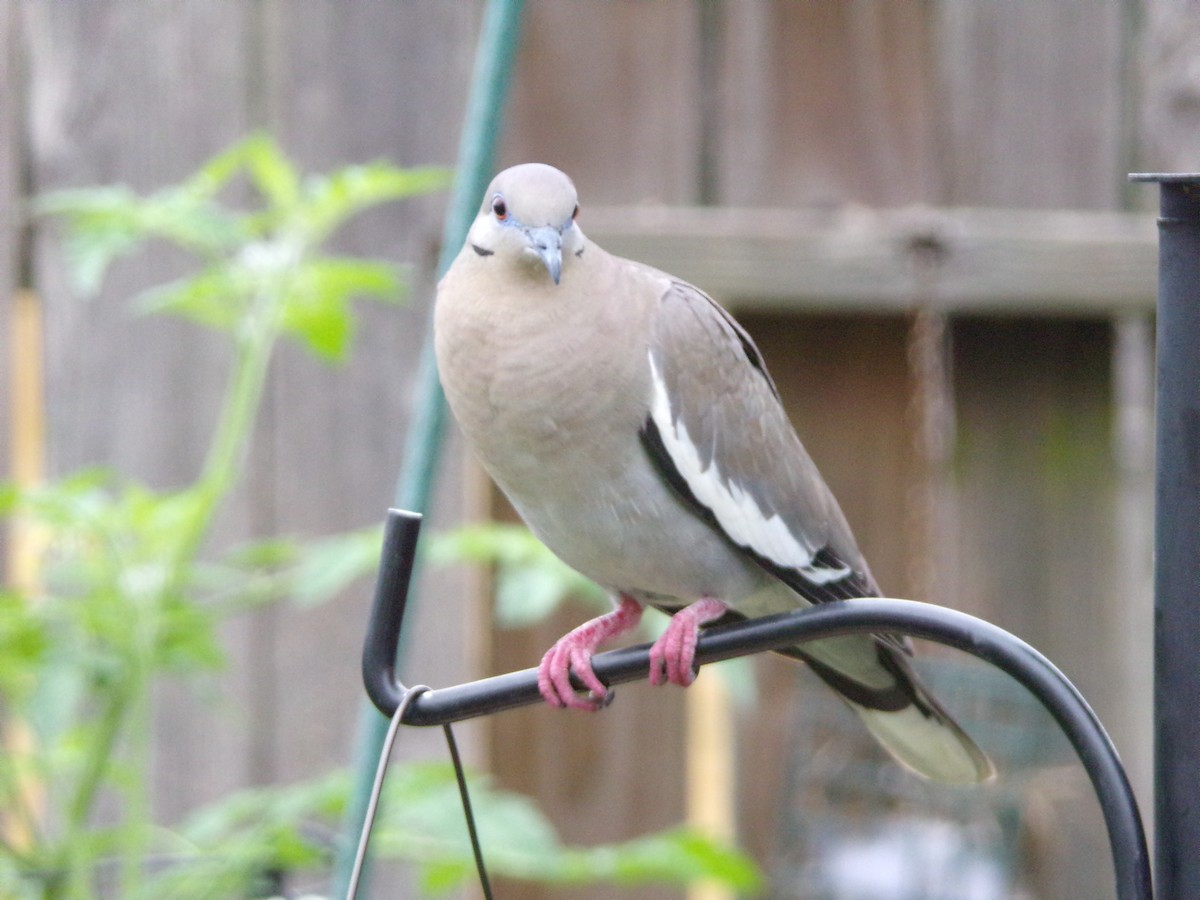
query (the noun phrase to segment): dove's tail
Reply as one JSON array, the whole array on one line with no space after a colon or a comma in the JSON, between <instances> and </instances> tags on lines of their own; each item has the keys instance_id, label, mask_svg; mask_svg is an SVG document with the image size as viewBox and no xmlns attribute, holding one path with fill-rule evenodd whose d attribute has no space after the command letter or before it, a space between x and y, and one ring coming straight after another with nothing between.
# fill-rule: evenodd
<instances>
[{"instance_id":1,"label":"dove's tail","mask_svg":"<svg viewBox=\"0 0 1200 900\"><path fill-rule=\"evenodd\" d=\"M995 774L994 767L986 755L916 678L903 652L886 638L855 636L817 641L784 653L801 658L854 709L876 739L903 766L928 779L951 784L969 784L985 781ZM863 663L872 656L872 665ZM865 646L867 641L873 642L873 648Z\"/></svg>"}]
</instances>

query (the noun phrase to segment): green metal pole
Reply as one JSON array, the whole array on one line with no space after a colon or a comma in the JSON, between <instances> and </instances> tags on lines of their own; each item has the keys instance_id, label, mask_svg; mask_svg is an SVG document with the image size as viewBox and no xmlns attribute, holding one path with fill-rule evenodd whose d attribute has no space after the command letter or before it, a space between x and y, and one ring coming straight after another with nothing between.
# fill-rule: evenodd
<instances>
[{"instance_id":1,"label":"green metal pole","mask_svg":"<svg viewBox=\"0 0 1200 900\"><path fill-rule=\"evenodd\" d=\"M494 154L518 40L523 0L490 0L485 10L459 149L456 174L444 229L438 268L438 278L446 271L462 245L482 194L492 177ZM438 464L447 411L438 377L431 332L423 345L415 387L416 400L395 495L395 507L420 512L428 507ZM334 896L345 896L354 862L356 840L364 820L377 761L389 722L366 700L360 712L354 782L334 870ZM399 656L405 651L402 634Z\"/></svg>"}]
</instances>

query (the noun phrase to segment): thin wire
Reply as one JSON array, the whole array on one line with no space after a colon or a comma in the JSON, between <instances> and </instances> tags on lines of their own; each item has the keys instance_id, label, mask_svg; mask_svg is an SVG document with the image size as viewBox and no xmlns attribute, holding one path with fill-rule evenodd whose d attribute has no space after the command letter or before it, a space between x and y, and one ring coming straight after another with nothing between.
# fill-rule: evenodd
<instances>
[{"instance_id":1,"label":"thin wire","mask_svg":"<svg viewBox=\"0 0 1200 900\"><path fill-rule=\"evenodd\" d=\"M430 690L429 686L419 685L406 689L392 718L382 746L374 780L363 821L356 853L346 895L346 900L355 900L365 859L371 831L378 805L383 782L397 733L403 717L414 698L420 694Z\"/></svg>"},{"instance_id":2,"label":"thin wire","mask_svg":"<svg viewBox=\"0 0 1200 900\"><path fill-rule=\"evenodd\" d=\"M429 690L429 686L417 685L406 690L392 718L384 740L361 831L345 900L355 900L366 856L369 840L381 793L383 783L399 727L408 708L415 697ZM447 723L443 727L459 791L475 863L481 887L485 900L494 900L485 865L463 766L451 725Z\"/></svg>"},{"instance_id":3,"label":"thin wire","mask_svg":"<svg viewBox=\"0 0 1200 900\"><path fill-rule=\"evenodd\" d=\"M468 790L468 786L451 725L447 723L443 727L459 790L464 814L481 888L485 900L493 900L492 893L484 861Z\"/></svg>"}]
</instances>

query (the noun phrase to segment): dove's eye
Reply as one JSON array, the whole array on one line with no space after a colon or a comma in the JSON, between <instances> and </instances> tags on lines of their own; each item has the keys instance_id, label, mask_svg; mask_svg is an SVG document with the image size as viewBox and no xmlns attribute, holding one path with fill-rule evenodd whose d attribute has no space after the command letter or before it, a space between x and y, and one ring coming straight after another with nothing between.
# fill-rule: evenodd
<instances>
[{"instance_id":1,"label":"dove's eye","mask_svg":"<svg viewBox=\"0 0 1200 900\"><path fill-rule=\"evenodd\" d=\"M493 197L491 209L497 220L502 222L506 220L508 216L507 206L502 196L498 195Z\"/></svg>"},{"instance_id":2,"label":"dove's eye","mask_svg":"<svg viewBox=\"0 0 1200 900\"><path fill-rule=\"evenodd\" d=\"M579 207L576 203L573 210L572 217L573 222L578 217L579 211Z\"/></svg>"}]
</instances>

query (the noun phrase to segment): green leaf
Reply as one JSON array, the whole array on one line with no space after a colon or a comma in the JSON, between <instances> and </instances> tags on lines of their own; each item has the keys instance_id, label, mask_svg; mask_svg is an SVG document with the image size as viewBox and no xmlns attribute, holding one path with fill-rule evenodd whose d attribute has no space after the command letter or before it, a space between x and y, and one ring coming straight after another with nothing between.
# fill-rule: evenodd
<instances>
[{"instance_id":1,"label":"green leaf","mask_svg":"<svg viewBox=\"0 0 1200 900\"><path fill-rule=\"evenodd\" d=\"M311 298L307 303L289 304L282 322L284 333L296 339L311 352L323 361L334 363L343 361L352 340L353 332L353 319L345 298L330 295Z\"/></svg>"},{"instance_id":2,"label":"green leaf","mask_svg":"<svg viewBox=\"0 0 1200 900\"><path fill-rule=\"evenodd\" d=\"M303 191L304 200L297 214L300 218L312 244L322 241L352 215L365 209L389 201L403 199L444 188L450 184L450 170L438 167L397 168L386 162L379 161L365 165L349 166L326 176L314 176L306 180Z\"/></svg>"},{"instance_id":3,"label":"green leaf","mask_svg":"<svg viewBox=\"0 0 1200 900\"><path fill-rule=\"evenodd\" d=\"M553 827L529 798L493 787L486 778L470 775L468 779L484 852L490 869L497 875L558 885L601 883L617 885L657 884L686 885L706 877L741 891L755 891L761 880L754 864L740 852L708 840L686 829L674 829L616 844L587 847L564 846ZM174 866L152 883L150 896L169 896L168 887L180 893L220 885L220 896L251 894L249 886L263 871L298 871L329 863L334 845L324 838L342 817L351 787L347 772L336 772L310 782L237 792L192 815L179 827ZM438 896L459 886L472 876L474 869L453 771L448 764L420 762L394 765L386 782L372 841L375 857L405 859L417 865L423 896Z\"/></svg>"},{"instance_id":4,"label":"green leaf","mask_svg":"<svg viewBox=\"0 0 1200 900\"><path fill-rule=\"evenodd\" d=\"M564 600L575 591L575 574L548 563L542 564L505 564L497 577L495 615L498 624L504 628L519 628L531 626L553 613Z\"/></svg>"},{"instance_id":5,"label":"green leaf","mask_svg":"<svg viewBox=\"0 0 1200 900\"><path fill-rule=\"evenodd\" d=\"M146 891L146 897L262 896L266 886L260 882L266 872L298 872L328 863L333 846L321 836L329 833L345 802L349 780L343 771L295 785L238 791L193 814L179 826L173 864L152 880Z\"/></svg>"},{"instance_id":6,"label":"green leaf","mask_svg":"<svg viewBox=\"0 0 1200 900\"><path fill-rule=\"evenodd\" d=\"M469 863L463 858L451 859L429 860L420 867L420 887L423 893L430 896L440 896L448 893L466 882L467 878L473 871Z\"/></svg>"},{"instance_id":7,"label":"green leaf","mask_svg":"<svg viewBox=\"0 0 1200 900\"><path fill-rule=\"evenodd\" d=\"M155 647L156 662L168 671L183 674L196 674L202 671L214 671L224 668L225 654L219 642L216 618L207 610L184 598L175 598L164 603L160 613L161 619Z\"/></svg>"},{"instance_id":8,"label":"green leaf","mask_svg":"<svg viewBox=\"0 0 1200 900\"><path fill-rule=\"evenodd\" d=\"M255 151L253 146L265 139L262 134L258 133L239 140L207 161L198 170L179 185L179 190L198 200L210 200L233 179L246 168L248 159Z\"/></svg>"},{"instance_id":9,"label":"green leaf","mask_svg":"<svg viewBox=\"0 0 1200 900\"><path fill-rule=\"evenodd\" d=\"M38 213L62 218L65 223L64 251L76 290L86 297L95 294L109 265L118 258L131 252L150 237L167 239L186 249L211 257L231 248L250 236L244 218L224 211L202 192L187 188L169 188L144 198L139 197L124 185L56 192L40 197L34 205Z\"/></svg>"},{"instance_id":10,"label":"green leaf","mask_svg":"<svg viewBox=\"0 0 1200 900\"><path fill-rule=\"evenodd\" d=\"M223 563L204 565L198 581L223 615L287 598L300 607L313 606L333 599L358 579L372 574L377 568L382 537L380 527L374 526L303 543L294 538L276 538L239 547L225 557Z\"/></svg>"},{"instance_id":11,"label":"green leaf","mask_svg":"<svg viewBox=\"0 0 1200 900\"><path fill-rule=\"evenodd\" d=\"M88 686L88 670L94 667L93 660L84 658L87 650L78 632L73 629L62 628L62 621L51 625L45 656L34 670L37 680L26 709L29 721L38 737L39 752L46 755L47 764L55 762L55 753L67 750L66 739L78 724L79 714Z\"/></svg>"},{"instance_id":12,"label":"green leaf","mask_svg":"<svg viewBox=\"0 0 1200 900\"><path fill-rule=\"evenodd\" d=\"M277 535L238 546L228 555L228 562L242 570L257 569L273 569L288 565L294 564L301 551L297 540L289 536Z\"/></svg>"},{"instance_id":13,"label":"green leaf","mask_svg":"<svg viewBox=\"0 0 1200 900\"><path fill-rule=\"evenodd\" d=\"M383 532L378 526L367 529L334 536L307 545L300 555L300 561L292 573L293 585L292 597L302 606L311 606L332 599L355 580L373 573L378 565Z\"/></svg>"},{"instance_id":14,"label":"green leaf","mask_svg":"<svg viewBox=\"0 0 1200 900\"><path fill-rule=\"evenodd\" d=\"M57 530L72 531L83 530L90 531L103 529L111 504L110 487L115 481L115 473L102 467L77 471L56 481L49 482L25 490L17 497L17 508L43 524Z\"/></svg>"},{"instance_id":15,"label":"green leaf","mask_svg":"<svg viewBox=\"0 0 1200 900\"><path fill-rule=\"evenodd\" d=\"M761 887L761 877L753 863L745 856L720 845L688 829L682 828L629 841L621 846L621 853L615 855L612 870L613 880L619 883L668 882L679 881L682 874L689 880L711 880L722 883L740 891L753 892Z\"/></svg>"},{"instance_id":16,"label":"green leaf","mask_svg":"<svg viewBox=\"0 0 1200 900\"><path fill-rule=\"evenodd\" d=\"M224 210L212 200L196 197L188 191L175 188L163 190L145 199L139 212L139 225L144 237L166 239L209 260L214 260L235 250L239 245L254 238L255 234L248 216Z\"/></svg>"},{"instance_id":17,"label":"green leaf","mask_svg":"<svg viewBox=\"0 0 1200 900\"><path fill-rule=\"evenodd\" d=\"M396 303L402 296L405 284L401 269L389 263L348 258L324 257L309 260L298 269L292 289L303 294L330 294L345 298L368 297Z\"/></svg>"},{"instance_id":18,"label":"green leaf","mask_svg":"<svg viewBox=\"0 0 1200 900\"><path fill-rule=\"evenodd\" d=\"M23 867L15 854L0 853L0 895L11 900L45 900L46 893L44 884L39 885L36 878L28 877L28 871L23 871Z\"/></svg>"},{"instance_id":19,"label":"green leaf","mask_svg":"<svg viewBox=\"0 0 1200 900\"><path fill-rule=\"evenodd\" d=\"M370 263L344 259L324 258L307 262L299 266L290 279L284 297L281 323L284 333L296 338L321 359L332 362L343 361L354 333L350 302L355 296L368 295L388 299L398 299L402 285L397 268L381 263Z\"/></svg>"},{"instance_id":20,"label":"green leaf","mask_svg":"<svg viewBox=\"0 0 1200 900\"><path fill-rule=\"evenodd\" d=\"M37 674L48 646L49 637L44 619L30 600L15 593L0 590L0 695L10 705L28 696L35 688Z\"/></svg>"},{"instance_id":21,"label":"green leaf","mask_svg":"<svg viewBox=\"0 0 1200 900\"><path fill-rule=\"evenodd\" d=\"M98 290L108 266L116 259L131 252L143 238L144 230L140 221L141 200L127 187L116 186L58 191L38 197L33 208L40 215L56 216L65 220L66 228L63 247L73 287L85 297L93 296Z\"/></svg>"},{"instance_id":22,"label":"green leaf","mask_svg":"<svg viewBox=\"0 0 1200 900\"><path fill-rule=\"evenodd\" d=\"M196 558L219 502L230 489L257 409L271 353L280 336L294 337L323 358L338 359L346 353L353 330L351 302L359 297L394 301L404 286L398 269L385 263L321 255L321 242L346 218L375 204L445 184L444 173L370 164L304 180L269 135L255 134L226 149L181 183L141 196L122 186L64 192L40 198L37 209L64 222L64 252L77 284L94 293L112 261L158 239L198 255L200 263L179 280L142 293L137 300L144 311L169 313L223 331L234 345L235 370L205 467L191 488L159 492L101 470L79 473L25 492L0 484L0 514L23 516L48 536L37 601L0 592L0 705L21 715L37 735L36 754L0 759L0 778L25 766L46 786L46 830L24 871L51 872L74 894L91 883L101 857L114 890L130 897L259 896L268 888L262 873L327 865L347 789L344 775L332 795L325 785L233 799L217 836L155 828L144 801L146 719L157 681L167 674L197 676L223 661L217 625L232 611L292 596L303 605L322 601L377 565L379 529L301 544L276 539L211 562ZM166 845L181 858L159 882L158 860L148 871L144 861ZM104 805L103 827L94 827L97 802ZM320 823L318 832L302 830L308 821ZM230 191L240 179L253 190ZM228 203L245 197L247 209Z\"/></svg>"},{"instance_id":23,"label":"green leaf","mask_svg":"<svg viewBox=\"0 0 1200 900\"><path fill-rule=\"evenodd\" d=\"M10 482L0 480L0 516L8 516L14 509L20 496L20 492L16 485Z\"/></svg>"},{"instance_id":24,"label":"green leaf","mask_svg":"<svg viewBox=\"0 0 1200 900\"><path fill-rule=\"evenodd\" d=\"M246 313L245 288L236 278L237 273L226 266L212 266L197 274L144 291L135 298L135 304L139 312L146 314L166 313L178 316L220 331L234 331Z\"/></svg>"},{"instance_id":25,"label":"green leaf","mask_svg":"<svg viewBox=\"0 0 1200 900\"><path fill-rule=\"evenodd\" d=\"M294 167L271 137L260 133L249 138L241 146L243 162L256 189L274 206L286 210L294 206L300 199L300 180Z\"/></svg>"},{"instance_id":26,"label":"green leaf","mask_svg":"<svg viewBox=\"0 0 1200 900\"><path fill-rule=\"evenodd\" d=\"M196 565L192 581L197 593L205 598L205 604L217 616L223 618L281 600L290 595L292 583L287 570L297 565L302 551L297 539L284 536L276 536L242 545L232 550L220 561L203 561Z\"/></svg>"}]
</instances>

